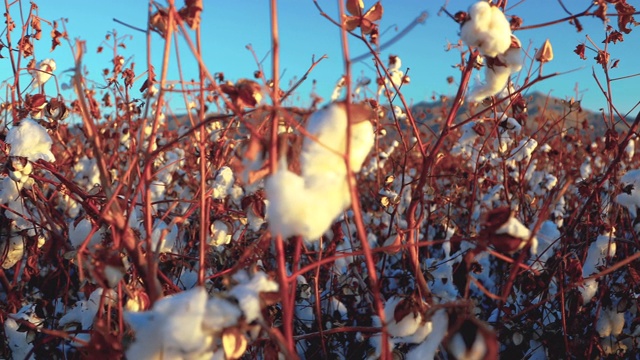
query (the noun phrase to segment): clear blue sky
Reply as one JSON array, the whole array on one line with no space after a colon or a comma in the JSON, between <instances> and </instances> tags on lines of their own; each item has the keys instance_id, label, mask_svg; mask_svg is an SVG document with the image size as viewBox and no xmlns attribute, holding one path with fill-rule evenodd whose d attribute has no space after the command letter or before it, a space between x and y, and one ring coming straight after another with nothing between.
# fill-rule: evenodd
<instances>
[{"instance_id":1,"label":"clear blue sky","mask_svg":"<svg viewBox=\"0 0 640 360\"><path fill-rule=\"evenodd\" d=\"M412 80L402 91L411 102L427 101L433 95L452 95L457 87L446 83L447 76L459 77L459 71L451 67L459 61L459 51L445 52L447 42L457 43L459 26L445 15L438 16L438 10L445 0L383 0L384 14L380 29L387 32L381 40L390 39L423 11L429 11L429 19L381 54L385 59L390 54L399 55ZM281 51L282 87L287 90L289 81L304 74L314 56L328 55L328 59L319 64L305 85L299 88L296 105L308 105L312 79L317 80L318 94L327 100L343 71L339 30L320 15L311 0L282 0L278 2ZM251 78L256 67L252 54L244 47L251 43L259 58L265 57L270 48L269 2L265 0L206 0L202 23L205 63L212 73L222 71L228 79ZM145 60L145 35L113 22L113 18L141 27L146 27L148 5L146 1L97 1L77 0L45 1L38 2L41 17L48 20L67 18L70 38L86 40L89 54L85 60L91 78L102 81L101 69L112 67L108 48L101 54L95 54L108 32L115 30L120 35L132 35L133 39L126 41L127 49L120 52L137 63L135 71L142 71ZM604 26L599 19L580 18L585 30L579 34L568 22L542 29L516 32L525 48L538 48L548 37L553 45L555 59L544 67L544 73L577 70L540 84L535 89L562 98L576 97L575 88L577 83L584 107L596 110L607 105L592 76L592 68L602 80L604 74L593 59L595 53L587 52L588 60L582 61L573 52L575 46L584 41L587 34L601 47L604 36ZM556 0L526 0L513 8L506 12L524 18L524 26L553 20L567 16ZM612 78L640 73L637 56L640 33L639 29L626 36L624 41L610 48L613 59L621 59L618 68L611 70ZM637 90L640 77L612 82L613 101L622 112L628 112L640 99ZM71 52L66 44L49 55L48 27L44 25L44 37L35 55L40 59L53 56L58 64L58 72L73 66ZM197 79L197 69L185 43L181 42L183 70L187 79ZM154 34L153 61L158 73L161 65L162 40ZM467 9L473 0L449 0L446 5L451 13ZM335 18L338 4L336 0L319 0L325 11ZM564 1L572 12L577 13L585 9L591 1ZM374 71L364 63L354 65L353 72L375 78ZM366 50L351 37L351 55L359 55ZM270 57L262 64L270 77ZM168 78L179 79L174 65ZM630 4L640 8L640 1L629 0ZM375 1L365 0L365 7L371 6Z\"/></svg>"}]
</instances>

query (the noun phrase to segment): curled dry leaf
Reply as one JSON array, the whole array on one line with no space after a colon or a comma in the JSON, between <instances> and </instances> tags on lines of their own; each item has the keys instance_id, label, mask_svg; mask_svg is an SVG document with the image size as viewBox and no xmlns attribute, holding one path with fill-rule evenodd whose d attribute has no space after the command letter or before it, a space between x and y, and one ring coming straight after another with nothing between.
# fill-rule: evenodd
<instances>
[{"instance_id":1,"label":"curled dry leaf","mask_svg":"<svg viewBox=\"0 0 640 360\"><path fill-rule=\"evenodd\" d=\"M185 0L185 6L178 11L180 16L189 26L193 31L199 27L201 20L201 13L203 9L203 4L202 0Z\"/></svg>"},{"instance_id":2,"label":"curled dry leaf","mask_svg":"<svg viewBox=\"0 0 640 360\"><path fill-rule=\"evenodd\" d=\"M359 27L360 27L364 34L371 34L375 31L377 31L377 26L376 22L382 18L383 12L383 8L380 2L377 2L363 15L346 16L343 20L343 24L348 31L352 31ZM355 9L361 5L350 5L347 3L348 8L352 6L354 11L358 11ZM353 14L350 10L349 12Z\"/></svg>"},{"instance_id":3,"label":"curled dry leaf","mask_svg":"<svg viewBox=\"0 0 640 360\"><path fill-rule=\"evenodd\" d=\"M363 0L346 0L346 8L349 13L353 16L361 16L364 9L364 4Z\"/></svg>"},{"instance_id":4,"label":"curled dry leaf","mask_svg":"<svg viewBox=\"0 0 640 360\"><path fill-rule=\"evenodd\" d=\"M230 99L238 108L255 107L262 99L261 87L257 82L247 79L239 79L235 85L230 82L220 85L222 92L226 94Z\"/></svg>"}]
</instances>

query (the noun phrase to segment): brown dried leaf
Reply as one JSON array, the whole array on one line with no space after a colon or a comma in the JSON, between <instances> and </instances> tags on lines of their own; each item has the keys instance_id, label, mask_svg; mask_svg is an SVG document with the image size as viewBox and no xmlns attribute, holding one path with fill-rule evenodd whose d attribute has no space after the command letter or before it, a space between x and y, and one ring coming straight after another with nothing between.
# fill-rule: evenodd
<instances>
[{"instance_id":1,"label":"brown dried leaf","mask_svg":"<svg viewBox=\"0 0 640 360\"><path fill-rule=\"evenodd\" d=\"M585 44L581 44L577 45L574 51L582 60L586 60L585 52L586 48Z\"/></svg>"},{"instance_id":2,"label":"brown dried leaf","mask_svg":"<svg viewBox=\"0 0 640 360\"><path fill-rule=\"evenodd\" d=\"M21 38L18 42L18 47L20 51L24 58L26 58L32 55L33 55L33 50L34 50L32 41L30 35L25 35L25 36Z\"/></svg>"},{"instance_id":3,"label":"brown dried leaf","mask_svg":"<svg viewBox=\"0 0 640 360\"><path fill-rule=\"evenodd\" d=\"M364 9L364 4L363 0L346 0L346 8L349 13L354 16L361 16Z\"/></svg>"},{"instance_id":4,"label":"brown dried leaf","mask_svg":"<svg viewBox=\"0 0 640 360\"><path fill-rule=\"evenodd\" d=\"M193 31L199 27L201 20L201 13L203 10L203 4L202 0L185 0L185 7L181 8L178 12L180 16L189 26Z\"/></svg>"},{"instance_id":5,"label":"brown dried leaf","mask_svg":"<svg viewBox=\"0 0 640 360\"><path fill-rule=\"evenodd\" d=\"M51 32L52 41L52 45L51 50L52 52L57 46L61 45L61 38L66 38L66 32L64 33L60 33L58 30L54 29Z\"/></svg>"},{"instance_id":6,"label":"brown dried leaf","mask_svg":"<svg viewBox=\"0 0 640 360\"><path fill-rule=\"evenodd\" d=\"M633 16L636 11L635 7L627 3L626 0L616 2L615 7L618 14L618 26L619 30L627 34L631 32L631 30L628 26L630 23L636 26L638 26Z\"/></svg>"}]
</instances>

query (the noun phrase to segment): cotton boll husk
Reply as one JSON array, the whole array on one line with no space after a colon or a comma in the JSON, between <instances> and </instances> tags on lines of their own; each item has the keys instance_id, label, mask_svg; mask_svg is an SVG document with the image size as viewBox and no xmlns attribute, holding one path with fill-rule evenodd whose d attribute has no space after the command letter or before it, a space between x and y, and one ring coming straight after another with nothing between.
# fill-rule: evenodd
<instances>
[{"instance_id":1,"label":"cotton boll husk","mask_svg":"<svg viewBox=\"0 0 640 360\"><path fill-rule=\"evenodd\" d=\"M45 128L40 125L32 119L23 119L18 126L15 126L8 131L5 142L11 146L9 156L20 156L25 157L29 160L34 162L41 159L51 162L55 161L55 157L51 151L52 140Z\"/></svg>"},{"instance_id":2,"label":"cotton boll husk","mask_svg":"<svg viewBox=\"0 0 640 360\"><path fill-rule=\"evenodd\" d=\"M306 177L317 174L323 174L329 172L335 172L346 173L346 167L343 159L339 154L344 154L346 150L347 116L345 103L333 103L328 106L313 113L308 120L307 132L316 139L306 137L303 142L301 157L302 176ZM373 146L375 141L375 137L372 124L368 120L372 118L372 112L363 104L350 104L352 119L365 120L351 125L350 160L351 171L359 172L365 159Z\"/></svg>"}]
</instances>

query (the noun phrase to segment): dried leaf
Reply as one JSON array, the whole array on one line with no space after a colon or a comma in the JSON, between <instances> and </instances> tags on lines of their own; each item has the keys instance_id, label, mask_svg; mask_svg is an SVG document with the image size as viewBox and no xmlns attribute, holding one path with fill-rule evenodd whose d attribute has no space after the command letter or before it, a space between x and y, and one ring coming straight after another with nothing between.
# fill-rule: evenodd
<instances>
[{"instance_id":1,"label":"dried leaf","mask_svg":"<svg viewBox=\"0 0 640 360\"><path fill-rule=\"evenodd\" d=\"M346 8L349 13L354 16L361 16L364 9L364 4L363 0L346 0Z\"/></svg>"},{"instance_id":2,"label":"dried leaf","mask_svg":"<svg viewBox=\"0 0 640 360\"><path fill-rule=\"evenodd\" d=\"M574 51L582 60L586 60L585 52L586 48L585 44L581 44L577 45Z\"/></svg>"},{"instance_id":3,"label":"dried leaf","mask_svg":"<svg viewBox=\"0 0 640 360\"><path fill-rule=\"evenodd\" d=\"M18 42L18 47L23 57L26 58L32 55L33 55L33 50L34 50L32 41L30 35L25 35L25 36L21 38Z\"/></svg>"},{"instance_id":4,"label":"dried leaf","mask_svg":"<svg viewBox=\"0 0 640 360\"><path fill-rule=\"evenodd\" d=\"M203 10L203 4L202 0L185 0L185 7L181 8L178 12L180 16L189 26L193 31L199 27L201 20L201 13Z\"/></svg>"}]
</instances>

